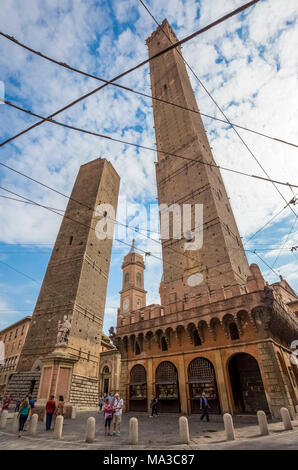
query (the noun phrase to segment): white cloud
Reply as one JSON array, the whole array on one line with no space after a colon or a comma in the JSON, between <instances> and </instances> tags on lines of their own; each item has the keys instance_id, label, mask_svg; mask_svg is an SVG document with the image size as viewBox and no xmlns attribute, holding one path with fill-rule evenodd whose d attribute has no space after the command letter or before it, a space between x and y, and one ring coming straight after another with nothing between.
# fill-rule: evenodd
<instances>
[{"instance_id":1,"label":"white cloud","mask_svg":"<svg viewBox=\"0 0 298 470\"><path fill-rule=\"evenodd\" d=\"M296 0L288 0L282 9L278 0L260 2L243 16L237 15L183 46L183 54L232 121L295 142L297 123L297 66L298 6ZM139 2L125 0L108 2L91 0L62 1L8 0L1 5L0 29L48 55L108 79L147 58L145 40L156 26ZM154 153L66 130L50 124L44 124L1 149L0 160L69 195L79 166L99 156L110 159L121 177L120 200L126 198L130 206L154 200L156 196L154 162L157 157ZM36 57L1 37L0 80L5 81L7 98L23 104L34 111L49 114L99 85L98 81L85 78ZM119 91L110 86L60 115L59 120L153 148L155 142L151 102L132 93ZM222 171L241 234L248 236L286 204L271 184ZM7 201L0 201L1 242L49 242L55 240L61 218L42 209ZM152 0L148 5L160 22L166 16L173 25L179 39L243 4L242 0L170 0ZM224 166L259 175L264 175L232 130L227 130L225 125L204 119L216 161ZM285 181L293 181L298 169L296 149L239 130L271 177ZM46 205L64 209L67 203L66 199L2 168L1 185ZM0 106L0 122L4 139L25 128L35 120L5 106ZM148 260L146 278L149 302L157 300L160 268L157 261ZM148 66L125 77L120 83L150 93ZM192 75L192 81L201 111L222 117ZM139 238L140 246L147 251L153 250L152 242ZM279 187L287 202L293 195L288 188ZM113 262L121 263L121 254L117 253ZM282 215L288 217L291 213L288 208ZM118 283L120 288L121 276L119 267Z\"/></svg>"}]
</instances>

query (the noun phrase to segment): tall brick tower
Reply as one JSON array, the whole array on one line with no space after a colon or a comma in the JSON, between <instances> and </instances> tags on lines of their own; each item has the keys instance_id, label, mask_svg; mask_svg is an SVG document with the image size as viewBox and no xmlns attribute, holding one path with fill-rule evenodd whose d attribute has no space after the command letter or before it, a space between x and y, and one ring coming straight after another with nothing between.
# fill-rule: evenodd
<instances>
[{"instance_id":1,"label":"tall brick tower","mask_svg":"<svg viewBox=\"0 0 298 470\"><path fill-rule=\"evenodd\" d=\"M120 392L129 411L149 411L152 398L157 396L160 412L200 414L200 399L205 392L212 413L253 414L260 410L280 418L280 407L287 407L294 418L298 398L298 370L292 359L292 343L298 336L298 322L293 310L298 298L285 280L269 285L256 264L248 265L237 228L219 170L209 165L214 162L200 115L153 99L156 139L159 152L156 172L159 204L164 204L161 213L161 221L171 213L168 240L164 236L166 231L161 222L161 232L164 272L160 285L161 305L150 305L125 313L119 308L116 334L113 330L111 336L121 354ZM182 57L176 49L150 61L152 90L152 96L198 111L195 99ZM150 56L163 49L177 40L166 19L147 41ZM179 219L185 219L192 204L192 227L179 226ZM195 204L203 205L203 220L194 220ZM203 226L203 245L199 236L195 246L193 233L199 225ZM188 208L180 210L182 204L189 204ZM190 160L183 160L175 155L183 156ZM123 289L121 296L123 301L126 293ZM163 151L174 155L166 155Z\"/></svg>"},{"instance_id":2,"label":"tall brick tower","mask_svg":"<svg viewBox=\"0 0 298 470\"><path fill-rule=\"evenodd\" d=\"M116 213L120 178L112 166L106 159L97 159L81 166L56 240L32 318L30 328L18 363L17 372L10 382L9 391L14 395L21 396L22 392L27 393L33 385L36 394L39 386L38 399L42 402L51 394L56 396L63 395L68 403L84 406L96 406L98 397L98 365L112 245L112 239L100 240L94 231L100 218L96 213L96 208L101 204L111 204Z\"/></svg>"},{"instance_id":3,"label":"tall brick tower","mask_svg":"<svg viewBox=\"0 0 298 470\"><path fill-rule=\"evenodd\" d=\"M192 204L192 232L195 228L195 204L203 204L203 219L199 222L203 235L203 246L197 250L185 250L186 241L181 223L181 239L172 239L173 218L170 218L170 239L162 241L163 264L164 274L162 303L166 305L177 300L198 295L232 285L245 285L247 277L251 275L241 240L220 172L217 168L206 165L202 162L215 164L203 124L200 115L154 100L153 105L157 149L191 159L185 160L159 152L156 173L159 204L173 205L178 204L181 209L181 220L183 220L183 204ZM180 54L181 46L149 62L153 96L193 110L199 111L183 59ZM161 26L147 40L150 57L178 40L168 22L165 19Z\"/></svg>"}]
</instances>

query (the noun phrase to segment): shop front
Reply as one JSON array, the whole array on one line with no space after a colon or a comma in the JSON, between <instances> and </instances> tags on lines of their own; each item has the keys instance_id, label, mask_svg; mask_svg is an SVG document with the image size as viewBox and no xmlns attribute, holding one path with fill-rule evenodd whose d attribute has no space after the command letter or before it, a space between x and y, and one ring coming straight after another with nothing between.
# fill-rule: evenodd
<instances>
[{"instance_id":1,"label":"shop front","mask_svg":"<svg viewBox=\"0 0 298 470\"><path fill-rule=\"evenodd\" d=\"M155 382L156 390L156 396L158 399L158 408L159 412L163 412L168 413L168 412L179 413L180 411L179 388L178 379L178 375L176 367L169 361L165 361L160 363L156 370Z\"/></svg>"},{"instance_id":2,"label":"shop front","mask_svg":"<svg viewBox=\"0 0 298 470\"><path fill-rule=\"evenodd\" d=\"M147 385L146 370L142 365L138 364L132 368L130 375L130 411L136 411L138 412L147 411Z\"/></svg>"}]
</instances>

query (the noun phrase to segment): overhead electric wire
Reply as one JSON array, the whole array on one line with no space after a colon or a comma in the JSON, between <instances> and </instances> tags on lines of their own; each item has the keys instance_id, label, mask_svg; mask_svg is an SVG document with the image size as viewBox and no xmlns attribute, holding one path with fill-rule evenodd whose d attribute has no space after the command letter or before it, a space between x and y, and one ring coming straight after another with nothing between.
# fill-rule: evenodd
<instances>
[{"instance_id":1,"label":"overhead electric wire","mask_svg":"<svg viewBox=\"0 0 298 470\"><path fill-rule=\"evenodd\" d=\"M297 219L295 219L293 224L292 225L288 234L286 237L286 238L282 246L282 249L288 240L294 229L295 225L297 221ZM274 267L277 261L280 256L281 252L281 249L274 261L272 267Z\"/></svg>"},{"instance_id":2,"label":"overhead electric wire","mask_svg":"<svg viewBox=\"0 0 298 470\"><path fill-rule=\"evenodd\" d=\"M48 207L38 203L14 192L0 186L0 190L1 189L18 197L20 197L34 204L58 215L62 217L65 217L73 222L74 222L93 230L96 231L96 229L66 215L61 214ZM0 261L1 263L6 265L20 274L24 275L35 282L37 283L39 282L22 272L17 270L1 260ZM212 278L218 277L218 275L213 276L209 276L205 278L207 290L209 293L210 291L209 283ZM166 283L173 282L177 280L183 279L186 275L182 275L175 279L172 279ZM114 240L118 242L130 247L130 244L118 239ZM261 258L256 252L256 250L245 250L243 248L240 250L247 251L255 254ZM262 259L263 262L278 276L279 276L274 269L270 266ZM177 266L172 263L165 262L165 264L173 266L180 269L182 266ZM150 253L151 256L163 262L162 258L156 256ZM148 252L140 248L137 248L138 251L142 252L146 255ZM213 266L211 267L207 267L207 273L211 269L219 270ZM235 284L230 284L225 287L231 286ZM178 253L181 254L185 256L183 253ZM233 270L232 272L229 274L233 274ZM171 247L168 248L172 249Z\"/></svg>"},{"instance_id":3,"label":"overhead electric wire","mask_svg":"<svg viewBox=\"0 0 298 470\"><path fill-rule=\"evenodd\" d=\"M184 58L177 48L177 53L179 54L186 65L200 84L207 94L212 101L223 116L233 129L236 134L250 154L267 177L269 180L270 176L269 175L250 148L244 140L237 130L232 124L225 113L211 94L198 76L193 69L189 64ZM149 14L154 21L159 27L169 41L169 42L173 44L171 38L167 34L159 23L149 9L142 0L138 0L143 6ZM284 201L287 203L286 199L272 179L272 183ZM294 213L295 217L298 218L298 216L291 206L289 206L290 210Z\"/></svg>"},{"instance_id":4,"label":"overhead electric wire","mask_svg":"<svg viewBox=\"0 0 298 470\"><path fill-rule=\"evenodd\" d=\"M75 68L64 62L59 61L48 56L27 46L16 39L12 36L0 31L0 35L15 43L17 45L23 48L40 57L56 64L67 69L80 74L87 77L92 78L105 83L108 83L108 80L98 76L83 71L79 69ZM126 86L115 83L110 83L110 85L118 88L138 95L146 98L161 102L165 104L179 108L183 110L188 111L219 122L230 125L230 122L219 118L181 105L170 101L147 94ZM291 146L298 148L298 144L293 143L249 128L238 124L232 123L233 126L266 138L272 140Z\"/></svg>"},{"instance_id":5,"label":"overhead electric wire","mask_svg":"<svg viewBox=\"0 0 298 470\"><path fill-rule=\"evenodd\" d=\"M251 253L255 254L272 272L277 276L279 277L280 275L260 256L256 251L257 250L251 250Z\"/></svg>"},{"instance_id":6,"label":"overhead electric wire","mask_svg":"<svg viewBox=\"0 0 298 470\"><path fill-rule=\"evenodd\" d=\"M122 78L132 72L149 63L149 62L171 50L183 44L197 36L205 32L219 24L243 11L253 5L259 2L261 0L254 0L231 12L199 30L174 44L171 45L165 49L157 53L151 57L133 67L118 75L109 81L98 87L61 108L59 110L34 124L26 129L0 143L0 147L1 147L21 136L50 119L92 95L96 93L110 84Z\"/></svg>"},{"instance_id":7,"label":"overhead electric wire","mask_svg":"<svg viewBox=\"0 0 298 470\"><path fill-rule=\"evenodd\" d=\"M91 226L70 217L65 214L64 215L54 210L49 208L46 206L36 202L26 197L0 186L0 189L28 201L31 202L37 206L41 207L60 216L60 217L64 217L78 224L88 228L96 232L96 228L94 228ZM176 265L167 261L165 261L161 258L155 255L151 254L150 256L157 259L165 264L175 267L177 269L181 269L181 266ZM125 242L119 239L115 239L115 241L125 245L131 248L131 244ZM149 253L140 248L137 248L137 250L145 254ZM206 281L207 285L207 290L209 289L208 282L209 277ZM186 257L186 255L182 253L178 252L178 253ZM171 281L174 281L180 279L181 277L178 278ZM171 247L167 247L172 250L175 251ZM211 267L210 269L212 268L216 269L215 267ZM235 272L237 275L239 274ZM211 277L215 277L217 276L213 276ZM209 269L208 267L207 270Z\"/></svg>"},{"instance_id":8,"label":"overhead electric wire","mask_svg":"<svg viewBox=\"0 0 298 470\"><path fill-rule=\"evenodd\" d=\"M42 119L41 123L45 121L57 125L76 131L88 134L97 137L103 138L112 141L136 147L142 149L151 151L157 153L162 153L168 156L171 156L192 162L200 163L210 167L214 167L220 169L224 171L228 171L234 173L272 183L272 182L289 187L298 188L298 185L293 184L288 182L284 182L267 178L257 175L250 174L243 172L239 170L236 170L212 163L190 158L180 155L150 147L135 143L126 141L109 136L84 129L75 127L52 119L48 117L43 117L40 115L32 112L14 104L7 100L0 98L0 101L8 105L25 113ZM27 176L3 163L4 162L0 162L0 165L13 171L15 171L23 176ZM28 178L36 182L37 181L30 177ZM43 185L50 189L47 185Z\"/></svg>"},{"instance_id":9,"label":"overhead electric wire","mask_svg":"<svg viewBox=\"0 0 298 470\"><path fill-rule=\"evenodd\" d=\"M247 243L253 238L261 231L267 226L277 217L286 209L289 204L292 204L295 199L297 195L293 195L295 196L288 202L286 206L285 206L277 213L271 218L259 229L249 237L245 243L245 244Z\"/></svg>"}]
</instances>

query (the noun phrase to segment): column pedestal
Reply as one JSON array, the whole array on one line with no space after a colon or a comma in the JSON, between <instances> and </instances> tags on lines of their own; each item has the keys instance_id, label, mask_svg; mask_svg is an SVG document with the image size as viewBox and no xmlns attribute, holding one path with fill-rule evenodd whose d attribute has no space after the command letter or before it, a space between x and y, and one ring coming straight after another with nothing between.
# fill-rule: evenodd
<instances>
[{"instance_id":1,"label":"column pedestal","mask_svg":"<svg viewBox=\"0 0 298 470\"><path fill-rule=\"evenodd\" d=\"M43 419L46 403L50 396L53 395L58 403L59 396L62 395L65 403L65 418L71 418L72 410L72 406L70 403L70 393L73 368L74 365L77 360L69 357L66 351L67 345L56 347L52 353L42 359L42 369L37 401L35 405L35 412L39 415L39 419Z\"/></svg>"}]
</instances>

